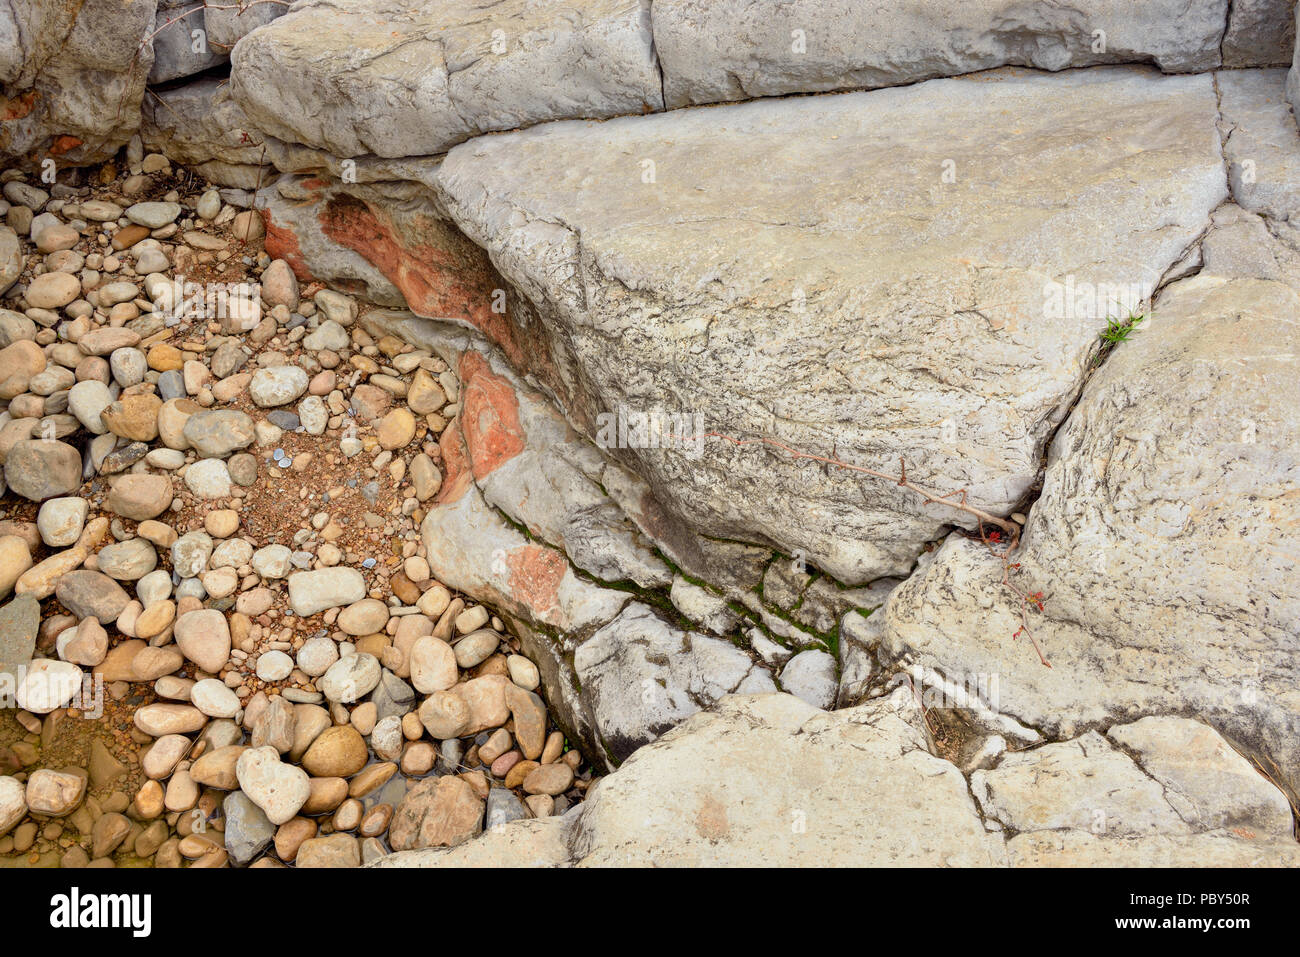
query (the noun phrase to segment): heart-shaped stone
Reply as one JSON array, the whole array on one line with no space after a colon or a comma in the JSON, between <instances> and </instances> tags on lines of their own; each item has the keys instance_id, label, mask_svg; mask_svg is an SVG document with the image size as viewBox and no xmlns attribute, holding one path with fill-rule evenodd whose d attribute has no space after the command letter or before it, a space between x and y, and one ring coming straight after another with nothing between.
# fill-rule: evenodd
<instances>
[{"instance_id":1,"label":"heart-shaped stone","mask_svg":"<svg viewBox=\"0 0 1300 957\"><path fill-rule=\"evenodd\" d=\"M266 815L272 824L282 824L293 818L310 796L309 776L300 768L282 762L276 748L265 746L246 750L240 757L236 765L236 775L240 788Z\"/></svg>"}]
</instances>

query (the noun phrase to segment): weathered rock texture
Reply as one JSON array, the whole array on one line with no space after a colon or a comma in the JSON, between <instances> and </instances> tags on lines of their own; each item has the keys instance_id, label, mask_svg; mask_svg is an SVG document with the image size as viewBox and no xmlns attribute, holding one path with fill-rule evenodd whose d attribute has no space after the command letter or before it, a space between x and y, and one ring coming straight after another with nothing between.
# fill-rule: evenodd
<instances>
[{"instance_id":1,"label":"weathered rock texture","mask_svg":"<svg viewBox=\"0 0 1300 957\"><path fill-rule=\"evenodd\" d=\"M154 57L152 46L144 42L154 25L158 0L85 0L76 4L51 0L15 0L0 7L0 157L20 159L37 165L50 158L59 166L100 162L119 150L139 126L141 100Z\"/></svg>"},{"instance_id":2,"label":"weathered rock texture","mask_svg":"<svg viewBox=\"0 0 1300 957\"><path fill-rule=\"evenodd\" d=\"M974 772L969 783L953 764L928 752L922 719L911 692L904 690L836 714L819 711L789 695L728 696L708 712L694 716L636 754L564 818L512 822L458 848L395 854L380 867L465 866L512 862L556 866L882 866L1131 865L1170 861L1201 865L1293 865L1300 860L1281 793L1257 776L1243 785L1251 800L1216 790L1223 774L1240 774L1241 756L1212 743L1190 759L1177 750L1190 739L1215 733L1191 721L1163 718L1160 732L1141 729L1136 761L1096 734L1007 756L995 769ZM1199 805L1202 818L1188 821L1180 809ZM1118 738L1141 724L1113 730Z\"/></svg>"},{"instance_id":3,"label":"weathered rock texture","mask_svg":"<svg viewBox=\"0 0 1300 957\"><path fill-rule=\"evenodd\" d=\"M226 52L212 45L210 36L205 30L205 5L203 0L159 0L157 22L152 41L154 61L148 77L150 84L163 83L192 75L227 62L228 56ZM148 110L149 102L147 97L142 105Z\"/></svg>"},{"instance_id":4,"label":"weathered rock texture","mask_svg":"<svg viewBox=\"0 0 1300 957\"><path fill-rule=\"evenodd\" d=\"M256 131L230 97L228 84L215 78L206 78L169 90L160 90L145 99L141 138L147 150L167 155L174 162L185 164L209 181L225 186L254 190L274 179Z\"/></svg>"},{"instance_id":5,"label":"weathered rock texture","mask_svg":"<svg viewBox=\"0 0 1300 957\"><path fill-rule=\"evenodd\" d=\"M1233 0L1229 5L1229 16L1222 44L1223 66L1228 67L1253 67L1286 66L1291 62L1296 33L1295 28L1295 0Z\"/></svg>"},{"instance_id":6,"label":"weathered rock texture","mask_svg":"<svg viewBox=\"0 0 1300 957\"><path fill-rule=\"evenodd\" d=\"M1275 766L1293 787L1300 781L1300 702L1295 691L1300 609L1294 587L1300 530L1295 498L1300 401L1294 369L1300 301L1296 288L1280 281L1202 274L1170 286L1158 300L1150 326L1116 350L1085 391L1050 452L1042 495L1030 514L1014 580L1022 591L1041 591L1049 598L1043 614L1030 614L1030 625L1054 666L1047 670L1013 634L1020 624L1019 603L1001 584L1003 567L981 544L954 535L885 605L885 653L920 662L947 676L998 674L998 709L1045 732L1062 736L1128 716L1164 711L1197 714Z\"/></svg>"},{"instance_id":7,"label":"weathered rock texture","mask_svg":"<svg viewBox=\"0 0 1300 957\"><path fill-rule=\"evenodd\" d=\"M488 601L509 617L527 655L538 664L550 707L558 723L591 754L605 756L612 766L672 726L729 692L775 691L772 656L764 657L741 631L776 632L765 646L789 657L794 647L832 648L837 616L850 607L869 609L880 603L874 593L820 586L807 574L788 581L765 550L695 538L668 538L663 547L706 576L709 584L690 583L674 570L656 544L662 526L646 485L570 428L540 393L524 385L475 330L379 309L363 317L369 332L408 339L444 358L458 372L460 416L442 436L443 484L430 505L421 530L434 576L450 586ZM806 604L794 617L807 622L807 631L781 617ZM760 599L756 591L768 579L771 595Z\"/></svg>"},{"instance_id":8,"label":"weathered rock texture","mask_svg":"<svg viewBox=\"0 0 1300 957\"><path fill-rule=\"evenodd\" d=\"M1215 75L1222 111L1221 128L1233 199L1242 208L1267 218L1275 232L1293 249L1300 244L1300 134L1285 95L1286 72L1280 69L1224 71ZM1261 255L1269 250L1271 244L1263 243Z\"/></svg>"},{"instance_id":9,"label":"weathered rock texture","mask_svg":"<svg viewBox=\"0 0 1300 957\"><path fill-rule=\"evenodd\" d=\"M288 5L279 3L250 3L242 7L230 0L205 0L205 8L202 20L207 33L207 40L212 47L227 54L244 36L282 16L288 11Z\"/></svg>"},{"instance_id":10,"label":"weathered rock texture","mask_svg":"<svg viewBox=\"0 0 1300 957\"><path fill-rule=\"evenodd\" d=\"M516 129L555 119L598 118L767 96L894 86L1008 66L1053 70L1115 63L1153 63L1166 72L1203 72L1219 66L1283 66L1291 62L1293 0L1152 0L1139 6L1124 0L1085 0L1067 6L1018 0L904 0L885 9L842 0L799 0L774 6L762 0L624 0L468 3L464 0L430 7L405 0L311 0L260 30L233 53L233 83L239 100L265 133L293 149L319 150L339 158L430 156L483 132ZM226 50L238 35L223 24L240 20L242 33L284 11L264 4L241 13L209 9L205 17L213 46Z\"/></svg>"},{"instance_id":11,"label":"weathered rock texture","mask_svg":"<svg viewBox=\"0 0 1300 957\"><path fill-rule=\"evenodd\" d=\"M289 263L301 281L316 279L328 282L331 287L359 295L374 303L389 306L405 306L402 294L385 276L379 267L352 248L331 238L325 231L327 204L321 201L328 183L317 176L302 177L286 176L258 192L258 203L265 226L265 247L268 253ZM391 270L396 264L384 266Z\"/></svg>"},{"instance_id":12,"label":"weathered rock texture","mask_svg":"<svg viewBox=\"0 0 1300 957\"><path fill-rule=\"evenodd\" d=\"M1118 307L1079 299L1078 289L1117 287L1138 303L1155 288L1226 195L1211 79L1120 68L1047 76L1008 72L975 80L942 80L898 90L778 101L589 124L562 123L466 144L451 151L435 177L448 212L542 316L502 350L531 355L528 370L557 395L571 422L598 440L602 415L687 414L686 437L715 432L747 441L764 435L810 453L889 471L904 457L913 480L941 489L967 488L972 503L1006 514L1035 482L1043 445L1074 396L1106 314ZM923 546L959 517L891 485L753 446L702 438L705 448L631 448L616 451L682 524L717 537L768 543L852 584L907 571ZM954 110L964 117L960 134L950 126Z\"/></svg>"},{"instance_id":13,"label":"weathered rock texture","mask_svg":"<svg viewBox=\"0 0 1300 957\"><path fill-rule=\"evenodd\" d=\"M543 3L507 0L485 5L464 0L429 5L390 0L297 3L291 12L247 37L232 53L232 81L238 101L263 131L277 138L350 157L372 154L384 157L432 155L479 133L517 128L557 118L608 116L662 109L662 93L652 49L648 0L547 0Z\"/></svg>"},{"instance_id":14,"label":"weathered rock texture","mask_svg":"<svg viewBox=\"0 0 1300 957\"><path fill-rule=\"evenodd\" d=\"M1296 44L1293 53L1291 66L1287 76L1286 90L1287 98L1293 109L1293 113L1300 119L1300 30L1297 30ZM1300 26L1300 7L1297 7L1295 25Z\"/></svg>"},{"instance_id":15,"label":"weathered rock texture","mask_svg":"<svg viewBox=\"0 0 1300 957\"><path fill-rule=\"evenodd\" d=\"M665 98L669 107L799 93L882 87L1012 65L1053 70L1110 63L1153 62L1169 72L1196 72L1218 67L1228 0L1157 0L1139 5L1125 0L1087 0L1066 5L1003 0L903 0L885 8L844 0L803 0L775 5L759 0L656 0L653 6L655 42L664 73ZM1242 15L1233 37L1244 56L1265 36L1272 50L1281 26Z\"/></svg>"},{"instance_id":16,"label":"weathered rock texture","mask_svg":"<svg viewBox=\"0 0 1300 957\"><path fill-rule=\"evenodd\" d=\"M646 606L636 602L575 649L573 661L585 701L589 701L595 725L607 755L620 762L687 717L731 692L754 693L776 691L771 675L745 651L724 640L671 627Z\"/></svg>"}]
</instances>

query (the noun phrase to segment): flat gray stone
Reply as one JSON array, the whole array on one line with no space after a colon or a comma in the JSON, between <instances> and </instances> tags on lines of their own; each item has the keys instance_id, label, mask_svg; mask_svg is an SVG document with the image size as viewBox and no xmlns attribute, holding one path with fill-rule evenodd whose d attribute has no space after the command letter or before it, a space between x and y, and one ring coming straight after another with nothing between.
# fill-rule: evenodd
<instances>
[{"instance_id":1,"label":"flat gray stone","mask_svg":"<svg viewBox=\"0 0 1300 957\"><path fill-rule=\"evenodd\" d=\"M1148 324L1114 351L1092 380L1050 450L1042 492L1030 513L1013 580L1020 592L1042 591L1046 608L1028 611L1027 623L1053 666L1045 668L1021 635L1021 602L1002 585L1003 566L981 543L954 535L891 595L882 612L884 661L902 658L960 683L972 676L997 676L997 710L1048 734L1067 737L1085 728L1162 712L1183 714L1219 729L1293 788L1300 780L1300 702L1296 698L1300 597L1293 585L1300 546L1293 451L1300 443L1300 392L1293 361L1300 348L1300 294L1284 282L1201 273L1165 288ZM1280 264L1262 244L1255 259Z\"/></svg>"},{"instance_id":2,"label":"flat gray stone","mask_svg":"<svg viewBox=\"0 0 1300 957\"><path fill-rule=\"evenodd\" d=\"M1228 4L1226 0L1156 0L1138 5L1126 0L1077 0L1068 5L1000 0L900 0L883 7L846 0L795 0L774 5L764 0L654 0L654 40L664 74L665 98L670 109L689 105L788 94L892 86L1011 65L1053 70L1122 62L1154 62L1168 72L1199 72L1218 66ZM1244 19L1234 35L1247 53L1263 28L1248 29Z\"/></svg>"},{"instance_id":3,"label":"flat gray stone","mask_svg":"<svg viewBox=\"0 0 1300 957\"><path fill-rule=\"evenodd\" d=\"M619 762L684 719L740 687L752 672L763 672L744 651L729 642L698 633L682 631L661 620L647 605L634 602L575 650L572 663L581 684L583 700L590 702L596 730L605 750Z\"/></svg>"},{"instance_id":4,"label":"flat gray stone","mask_svg":"<svg viewBox=\"0 0 1300 957\"><path fill-rule=\"evenodd\" d=\"M505 0L486 8L472 0L453 0L428 7L399 0L358 3L315 2L298 3L292 11L246 37L232 53L232 92L257 129L281 140L331 152L337 157L433 155L482 132L516 128L560 118L600 117L662 109L661 85L652 48L649 3L639 0Z\"/></svg>"},{"instance_id":5,"label":"flat gray stone","mask_svg":"<svg viewBox=\"0 0 1300 957\"><path fill-rule=\"evenodd\" d=\"M236 790L227 794L222 806L225 823L224 839L226 849L232 861L238 866L247 866L272 844L277 828L267 817L264 811L259 807L242 791Z\"/></svg>"},{"instance_id":6,"label":"flat gray stone","mask_svg":"<svg viewBox=\"0 0 1300 957\"><path fill-rule=\"evenodd\" d=\"M40 603L31 594L23 593L15 596L0 608L0 675L16 676L20 668L24 668L31 662L40 621Z\"/></svg>"},{"instance_id":7,"label":"flat gray stone","mask_svg":"<svg viewBox=\"0 0 1300 957\"><path fill-rule=\"evenodd\" d=\"M205 2L199 1L175 5L162 4L152 42L154 61L148 77L150 84L158 84L193 75L228 61L227 52L215 46L210 32L204 36ZM200 31L203 42L197 45L193 35L194 31ZM249 8L255 10L279 7L272 4ZM146 96L145 104L151 99Z\"/></svg>"},{"instance_id":8,"label":"flat gray stone","mask_svg":"<svg viewBox=\"0 0 1300 957\"><path fill-rule=\"evenodd\" d=\"M710 434L756 443L761 438L893 474L905 458L912 480L939 490L966 489L972 505L1008 514L1037 479L1043 447L1072 400L1106 317L1146 297L1204 228L1226 193L1212 77L1165 77L1141 68L1100 68L1048 76L1010 71L873 92L767 101L586 124L559 123L463 144L450 152L434 179L456 224L491 254L494 265L548 318L528 334L534 374L547 379L574 425L644 477L666 509L686 526L719 538L770 542L850 585L908 572L926 544L969 517L902 492L894 482L834 469L756 444L737 446ZM665 449L618 424L651 413L677 418L680 441Z\"/></svg>"}]
</instances>

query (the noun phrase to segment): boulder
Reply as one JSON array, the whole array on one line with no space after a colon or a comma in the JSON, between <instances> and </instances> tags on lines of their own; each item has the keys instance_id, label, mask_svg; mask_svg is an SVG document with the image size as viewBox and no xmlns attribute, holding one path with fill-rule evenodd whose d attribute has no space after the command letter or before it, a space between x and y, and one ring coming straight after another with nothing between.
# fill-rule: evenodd
<instances>
[{"instance_id":1,"label":"boulder","mask_svg":"<svg viewBox=\"0 0 1300 957\"><path fill-rule=\"evenodd\" d=\"M123 146L139 126L141 100L154 57L152 45L140 43L154 28L157 4L152 0L124 4L116 0L85 0L79 3L30 3L11 5L0 18L0 80L6 95L5 121L0 131L0 159L53 157L59 165L87 165L108 160Z\"/></svg>"},{"instance_id":2,"label":"boulder","mask_svg":"<svg viewBox=\"0 0 1300 957\"><path fill-rule=\"evenodd\" d=\"M1300 121L1300 29L1298 29L1295 49L1286 81L1286 98L1292 107L1293 115ZM1298 5L1295 16L1294 25L1300 28L1300 7Z\"/></svg>"},{"instance_id":3,"label":"boulder","mask_svg":"<svg viewBox=\"0 0 1300 957\"><path fill-rule=\"evenodd\" d=\"M1279 69L1223 71L1216 75L1223 116L1224 152L1228 167L1232 196L1237 206L1271 220L1276 230L1293 249L1298 243L1300 235L1289 220L1300 217L1300 134L1286 99L1286 71Z\"/></svg>"},{"instance_id":4,"label":"boulder","mask_svg":"<svg viewBox=\"0 0 1300 957\"><path fill-rule=\"evenodd\" d=\"M207 3L202 19L210 42L217 49L229 51L246 35L283 15L287 10L287 6L275 3L240 6L222 2Z\"/></svg>"},{"instance_id":5,"label":"boulder","mask_svg":"<svg viewBox=\"0 0 1300 957\"><path fill-rule=\"evenodd\" d=\"M695 632L685 632L668 624L642 603L632 603L573 652L573 666L581 686L582 700L589 704L600 749L594 753L607 753L620 762L687 717L733 691L776 691L770 674L732 643Z\"/></svg>"},{"instance_id":6,"label":"boulder","mask_svg":"<svg viewBox=\"0 0 1300 957\"><path fill-rule=\"evenodd\" d=\"M1048 734L1067 737L1089 727L1161 712L1180 713L1216 727L1293 788L1300 784L1300 707L1295 698L1300 628L1300 596L1293 587L1300 544L1300 503L1294 502L1294 450L1300 442L1300 394L1291 359L1300 348L1300 295L1290 282L1214 275L1207 270L1168 286L1156 302L1151 323L1115 349L1091 381L1050 449L1041 495L1032 508L1007 588L1002 563L980 542L955 534L891 595L882 612L882 659L900 661L960 683L968 676L997 675L996 711ZM1024 640L1013 640L1025 624L1053 666L1044 667ZM1255 248L1250 271L1279 267L1266 246ZM1041 611L1018 596L1041 592L1047 599ZM1215 231L1206 240L1207 251L1219 242Z\"/></svg>"},{"instance_id":7,"label":"boulder","mask_svg":"<svg viewBox=\"0 0 1300 957\"><path fill-rule=\"evenodd\" d=\"M481 133L572 117L596 118L662 109L661 84L652 47L649 4L640 0L546 0L542 4L515 0L494 6L488 15L474 0L453 0L433 7L389 0L353 7L312 0L248 35L232 53L232 91L256 128L278 139L349 157L373 154L383 157L427 156Z\"/></svg>"},{"instance_id":8,"label":"boulder","mask_svg":"<svg viewBox=\"0 0 1300 957\"><path fill-rule=\"evenodd\" d=\"M438 544L427 550L433 577L447 586L500 606L535 622L573 633L609 622L628 599L626 592L598 586L577 575L561 551L529 540L487 503L468 472L463 472L430 512L420 528L424 542Z\"/></svg>"},{"instance_id":9,"label":"boulder","mask_svg":"<svg viewBox=\"0 0 1300 957\"><path fill-rule=\"evenodd\" d=\"M228 51L216 46L210 33L204 33L205 3L201 0L161 0L152 45L154 61L148 77L149 84L159 84L197 74L228 61ZM154 104L154 97L145 97L142 106L147 112Z\"/></svg>"},{"instance_id":10,"label":"boulder","mask_svg":"<svg viewBox=\"0 0 1300 957\"><path fill-rule=\"evenodd\" d=\"M459 430L472 471L485 500L528 528L532 535L562 550L576 567L604 581L633 581L646 589L671 585L672 573L649 540L606 490L635 484L638 479L602 458L587 440L573 431L554 406L539 393L517 384L507 370L493 368L481 353L471 350L464 353L457 367L461 385L460 400L464 413Z\"/></svg>"},{"instance_id":11,"label":"boulder","mask_svg":"<svg viewBox=\"0 0 1300 957\"><path fill-rule=\"evenodd\" d=\"M1113 726L1106 736L1118 747L1132 756L1146 773L1162 785L1164 798L1189 825L1203 829L1242 827L1280 837L1290 836L1294 819L1286 796L1212 728L1190 719L1170 716L1148 716L1131 724Z\"/></svg>"},{"instance_id":12,"label":"boulder","mask_svg":"<svg viewBox=\"0 0 1300 957\"><path fill-rule=\"evenodd\" d=\"M1296 38L1295 0L1233 0L1228 6L1228 21L1221 48L1225 68L1290 66Z\"/></svg>"},{"instance_id":13,"label":"boulder","mask_svg":"<svg viewBox=\"0 0 1300 957\"><path fill-rule=\"evenodd\" d=\"M1212 78L1108 67L1049 76L1009 71L864 93L767 101L588 124L556 124L474 141L451 150L434 178L449 213L548 321L512 331L483 327L507 352L529 346L529 369L553 389L571 422L647 481L672 520L716 538L771 542L849 585L909 571L927 542L971 518L897 487L900 458L913 482L938 490L965 489L971 505L1007 515L1036 481L1043 448L1071 403L1106 320L1141 307L1227 195ZM884 479L801 459L763 441L881 471Z\"/></svg>"},{"instance_id":14,"label":"boulder","mask_svg":"<svg viewBox=\"0 0 1300 957\"><path fill-rule=\"evenodd\" d=\"M763 0L654 0L654 42L664 75L664 93L668 108L790 94L904 85L929 78L971 73L1003 66L1025 66L1052 71L1107 63L1153 62L1166 72L1199 72L1219 66L1228 0L1153 0L1140 6L1124 0L1085 0L1065 6L1009 0L971 0L957 4L920 0L900 0L883 9L847 0L797 0L774 7ZM1244 21L1236 30L1243 47L1252 46Z\"/></svg>"},{"instance_id":15,"label":"boulder","mask_svg":"<svg viewBox=\"0 0 1300 957\"><path fill-rule=\"evenodd\" d=\"M397 276L394 265L375 255L373 263L354 247L367 248L374 237L365 238L366 230L344 229L349 218L329 212L343 208L341 204L330 205L330 195L321 188L322 178L286 175L271 181L257 193L257 202L265 231L265 247L269 255L289 262L299 280L305 282L315 279L327 280L333 287L356 293L371 302L385 306L405 306L403 295L385 274L385 269Z\"/></svg>"}]
</instances>

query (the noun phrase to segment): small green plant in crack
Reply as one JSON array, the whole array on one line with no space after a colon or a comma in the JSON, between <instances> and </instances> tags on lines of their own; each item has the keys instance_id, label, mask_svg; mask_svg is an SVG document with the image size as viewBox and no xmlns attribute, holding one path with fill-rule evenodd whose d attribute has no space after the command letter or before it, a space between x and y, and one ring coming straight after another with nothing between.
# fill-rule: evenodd
<instances>
[{"instance_id":1,"label":"small green plant in crack","mask_svg":"<svg viewBox=\"0 0 1300 957\"><path fill-rule=\"evenodd\" d=\"M1138 313L1130 312L1128 316L1122 319L1107 317L1107 327L1099 333L1101 347L1094 362L1094 366L1100 365L1117 345L1128 340L1141 323L1145 321L1148 316L1144 313Z\"/></svg>"}]
</instances>

